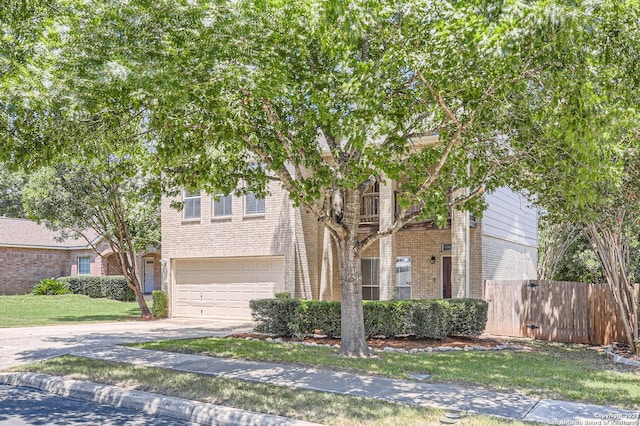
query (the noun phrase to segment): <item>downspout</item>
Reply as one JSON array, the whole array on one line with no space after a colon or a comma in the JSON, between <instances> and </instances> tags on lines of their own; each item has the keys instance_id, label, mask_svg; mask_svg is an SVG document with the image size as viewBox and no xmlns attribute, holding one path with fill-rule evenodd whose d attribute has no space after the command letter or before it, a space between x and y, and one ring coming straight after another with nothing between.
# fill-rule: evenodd
<instances>
[{"instance_id":1,"label":"downspout","mask_svg":"<svg viewBox=\"0 0 640 426\"><path fill-rule=\"evenodd\" d=\"M465 280L466 298L471 298L470 275L470 214L467 208L465 211ZM467 176L470 180L471 174L471 166L470 161L468 161L467 168ZM470 193L469 187L466 188L467 197Z\"/></svg>"},{"instance_id":2,"label":"downspout","mask_svg":"<svg viewBox=\"0 0 640 426\"><path fill-rule=\"evenodd\" d=\"M465 216L465 227L466 225L465 234L465 274L466 294L466 298L471 298L470 277L470 214L467 209Z\"/></svg>"}]
</instances>

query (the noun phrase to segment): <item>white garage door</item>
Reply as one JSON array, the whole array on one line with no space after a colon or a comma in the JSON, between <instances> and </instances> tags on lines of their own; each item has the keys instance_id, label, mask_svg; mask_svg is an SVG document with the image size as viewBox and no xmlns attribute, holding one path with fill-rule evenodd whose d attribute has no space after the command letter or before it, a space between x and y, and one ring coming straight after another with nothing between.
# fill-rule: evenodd
<instances>
[{"instance_id":1,"label":"white garage door","mask_svg":"<svg viewBox=\"0 0 640 426\"><path fill-rule=\"evenodd\" d=\"M175 261L175 293L174 316L183 317L197 317L235 319L251 319L249 304L250 299L274 298L275 288L284 288L284 257L248 257L244 258L187 259Z\"/></svg>"}]
</instances>

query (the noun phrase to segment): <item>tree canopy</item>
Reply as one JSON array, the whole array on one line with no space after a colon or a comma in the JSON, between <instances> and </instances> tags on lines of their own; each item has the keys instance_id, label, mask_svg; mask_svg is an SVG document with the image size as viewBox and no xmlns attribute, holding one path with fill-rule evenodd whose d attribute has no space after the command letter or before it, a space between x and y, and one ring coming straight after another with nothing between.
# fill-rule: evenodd
<instances>
[{"instance_id":1,"label":"tree canopy","mask_svg":"<svg viewBox=\"0 0 640 426\"><path fill-rule=\"evenodd\" d=\"M159 179L154 141L149 137L148 112L124 87L109 91L96 79L90 79L78 65L79 58L72 53L71 26L82 26L83 3L50 1L41 3L16 2L5 27L0 62L3 72L0 78L1 134L0 156L12 170L23 169L31 173L30 181L22 196L29 218L42 222L62 235L85 236L87 232L95 232L106 241L117 256L128 284L134 291L143 316L150 313L142 294L136 255L150 246L160 246Z\"/></svg>"},{"instance_id":2,"label":"tree canopy","mask_svg":"<svg viewBox=\"0 0 640 426\"><path fill-rule=\"evenodd\" d=\"M264 193L268 181L277 179L289 193L293 203L311 212L330 232L339 251L343 320L342 355L368 355L362 324L360 254L370 243L395 232L417 216L444 223L451 208L463 208L479 214L484 207L481 193L506 185L538 194L548 208L562 204L576 212L600 199L601 188L622 175L615 153L629 118L625 111L636 92L618 89L632 80L626 73L637 66L637 32L616 31L634 24L625 14L637 3L520 1L479 2L365 1L337 2L327 0L206 2L132 0L127 2L57 2L57 16L39 20L39 35L26 51L29 61L9 69L0 94L6 125L1 157L28 164L78 154L95 159L95 144L107 136L112 147L123 142L133 157L147 150L155 160L145 164L163 174L164 191L171 193L182 186L218 193L241 191ZM391 225L363 234L358 226L362 193L382 179L397 180L401 210ZM249 162L261 162L265 167L246 167ZM124 139L124 130L134 130Z\"/></svg>"},{"instance_id":3,"label":"tree canopy","mask_svg":"<svg viewBox=\"0 0 640 426\"><path fill-rule=\"evenodd\" d=\"M22 191L27 182L27 178L23 172L19 171L11 171L6 164L0 162L0 216L4 216L18 218L25 218L25 213L22 204Z\"/></svg>"}]
</instances>

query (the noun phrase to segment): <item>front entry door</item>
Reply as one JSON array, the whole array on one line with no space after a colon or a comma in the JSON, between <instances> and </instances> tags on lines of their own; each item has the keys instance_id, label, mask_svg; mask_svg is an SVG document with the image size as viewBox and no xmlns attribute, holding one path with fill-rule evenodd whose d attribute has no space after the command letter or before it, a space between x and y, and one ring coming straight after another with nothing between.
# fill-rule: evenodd
<instances>
[{"instance_id":1,"label":"front entry door","mask_svg":"<svg viewBox=\"0 0 640 426\"><path fill-rule=\"evenodd\" d=\"M154 283L155 279L154 274L154 260L151 258L144 258L144 293L149 294L154 290Z\"/></svg>"},{"instance_id":2,"label":"front entry door","mask_svg":"<svg viewBox=\"0 0 640 426\"><path fill-rule=\"evenodd\" d=\"M451 298L452 296L451 274L452 270L452 264L451 257L443 257L442 260L442 298Z\"/></svg>"}]
</instances>

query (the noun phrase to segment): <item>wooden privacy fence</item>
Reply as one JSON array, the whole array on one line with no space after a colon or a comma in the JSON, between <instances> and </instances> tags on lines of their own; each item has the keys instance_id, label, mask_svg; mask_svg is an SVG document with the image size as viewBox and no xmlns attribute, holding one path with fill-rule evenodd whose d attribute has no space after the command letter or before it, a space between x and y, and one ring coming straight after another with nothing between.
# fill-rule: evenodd
<instances>
[{"instance_id":1,"label":"wooden privacy fence","mask_svg":"<svg viewBox=\"0 0 640 426\"><path fill-rule=\"evenodd\" d=\"M605 285L537 280L520 280L516 281L485 281L485 299L489 303L486 333L490 334L514 336L569 343L582 343L606 345L616 342L627 342L624 329L612 291Z\"/></svg>"}]
</instances>

